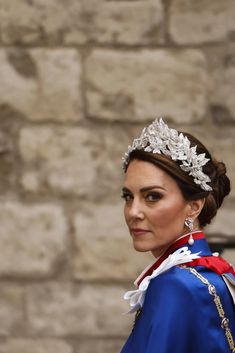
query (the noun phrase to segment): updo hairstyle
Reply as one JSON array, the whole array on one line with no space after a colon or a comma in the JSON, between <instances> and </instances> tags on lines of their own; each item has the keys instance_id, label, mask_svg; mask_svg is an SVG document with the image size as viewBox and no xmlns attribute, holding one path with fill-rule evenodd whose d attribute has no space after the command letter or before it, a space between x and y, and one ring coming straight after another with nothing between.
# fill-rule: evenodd
<instances>
[{"instance_id":1,"label":"updo hairstyle","mask_svg":"<svg viewBox=\"0 0 235 353\"><path fill-rule=\"evenodd\" d=\"M196 184L191 176L180 168L180 161L174 161L169 157L162 154L156 154L142 150L133 150L130 154L129 163L135 159L149 162L159 167L169 174L175 180L181 191L185 200L189 201L192 200L197 200L205 198L205 204L198 218L200 227L202 228L209 224L216 214L218 209L222 204L225 196L229 195L230 189L230 181L226 174L226 168L225 164L214 159L204 145L191 134L182 132L189 139L191 148L197 145L196 153L198 154L205 153L205 157L210 159L203 167L203 172L210 177L211 181L209 184L212 188L212 191L205 191L200 188L200 186Z\"/></svg>"}]
</instances>

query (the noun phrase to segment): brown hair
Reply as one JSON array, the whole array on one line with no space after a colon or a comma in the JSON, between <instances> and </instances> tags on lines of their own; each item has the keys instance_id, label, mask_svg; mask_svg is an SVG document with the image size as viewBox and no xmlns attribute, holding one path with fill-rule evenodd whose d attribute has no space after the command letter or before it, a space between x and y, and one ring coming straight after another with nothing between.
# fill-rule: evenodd
<instances>
[{"instance_id":1,"label":"brown hair","mask_svg":"<svg viewBox=\"0 0 235 353\"><path fill-rule=\"evenodd\" d=\"M198 218L200 226L203 227L211 222L212 218L216 215L218 209L222 204L224 197L228 195L230 191L230 181L226 174L226 167L223 162L219 162L211 156L209 152L203 144L193 136L191 134L183 132L184 136L187 136L192 147L197 145L197 154L205 153L205 157L210 159L203 167L203 172L210 177L211 181L209 184L212 188L212 191L205 191L201 189L199 185L195 184L192 177L180 168L180 162L174 161L171 158L161 154L154 154L150 152L146 152L143 150L135 150L130 153L130 158L129 162L134 159L146 161L151 163L161 168L174 178L186 200L196 200L205 198L205 204Z\"/></svg>"}]
</instances>

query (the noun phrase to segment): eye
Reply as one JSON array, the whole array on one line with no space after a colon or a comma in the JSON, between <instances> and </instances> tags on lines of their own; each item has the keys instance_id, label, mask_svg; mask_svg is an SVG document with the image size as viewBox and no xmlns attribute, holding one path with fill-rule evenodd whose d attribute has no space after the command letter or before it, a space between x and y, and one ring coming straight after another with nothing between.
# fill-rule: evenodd
<instances>
[{"instance_id":1,"label":"eye","mask_svg":"<svg viewBox=\"0 0 235 353\"><path fill-rule=\"evenodd\" d=\"M132 194L125 192L123 194L122 192L121 198L122 198L127 202L133 199L133 198Z\"/></svg>"},{"instance_id":2,"label":"eye","mask_svg":"<svg viewBox=\"0 0 235 353\"><path fill-rule=\"evenodd\" d=\"M162 196L160 193L156 192L151 192L149 193L145 196L145 198L146 200L151 202L155 202L161 199L162 197Z\"/></svg>"}]
</instances>

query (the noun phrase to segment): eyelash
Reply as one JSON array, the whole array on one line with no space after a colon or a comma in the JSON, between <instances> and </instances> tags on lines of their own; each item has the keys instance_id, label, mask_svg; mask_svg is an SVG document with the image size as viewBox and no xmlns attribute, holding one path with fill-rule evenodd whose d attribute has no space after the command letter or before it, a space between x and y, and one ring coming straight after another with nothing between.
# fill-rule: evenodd
<instances>
[{"instance_id":1,"label":"eyelash","mask_svg":"<svg viewBox=\"0 0 235 353\"><path fill-rule=\"evenodd\" d=\"M127 193L123 193L121 196L121 198L125 200L126 202L130 201L130 199L133 198L131 194ZM131 198L129 199L127 198Z\"/></svg>"},{"instance_id":2,"label":"eyelash","mask_svg":"<svg viewBox=\"0 0 235 353\"><path fill-rule=\"evenodd\" d=\"M155 202L161 199L162 197L162 195L160 193L156 192L149 192L149 193L145 195L145 200L148 202ZM133 200L133 198L132 194L127 193L123 193L121 196L121 198L122 198L127 202L131 200L132 198ZM154 199L149 199L151 197Z\"/></svg>"},{"instance_id":3,"label":"eyelash","mask_svg":"<svg viewBox=\"0 0 235 353\"><path fill-rule=\"evenodd\" d=\"M162 195L160 193L156 192L151 192L147 194L145 198L148 199L149 202L155 202L161 199L162 197ZM149 197L153 197L153 199L151 200L149 200Z\"/></svg>"}]
</instances>

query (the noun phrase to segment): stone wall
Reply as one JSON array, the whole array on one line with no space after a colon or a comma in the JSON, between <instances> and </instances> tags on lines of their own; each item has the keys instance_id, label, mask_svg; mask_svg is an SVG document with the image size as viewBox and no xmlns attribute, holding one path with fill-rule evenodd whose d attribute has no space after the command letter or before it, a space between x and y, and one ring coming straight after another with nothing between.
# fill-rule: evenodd
<instances>
[{"instance_id":1,"label":"stone wall","mask_svg":"<svg viewBox=\"0 0 235 353\"><path fill-rule=\"evenodd\" d=\"M0 216L0 353L83 353L118 352L131 327L132 319L122 314L128 309L122 298L123 292L132 287L132 281L151 258L134 252L123 220L120 190L122 184L121 157L131 139L153 117L164 115L171 125L195 134L220 158L226 162L231 180L235 184L235 101L233 95L235 88L235 11L234 0L65 0L0 0L0 191L1 195ZM235 188L208 232L234 236ZM225 254L232 261L235 255L231 250Z\"/></svg>"}]
</instances>

